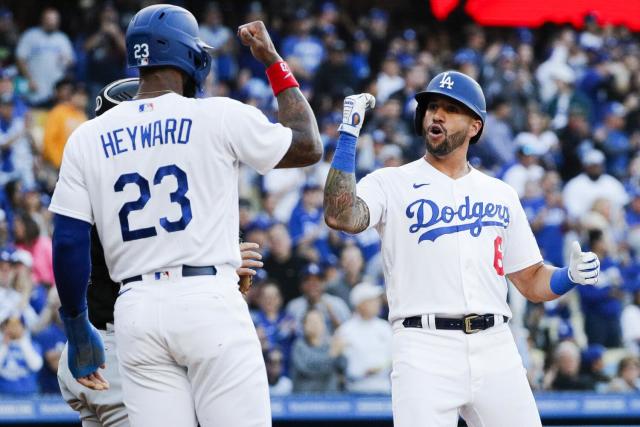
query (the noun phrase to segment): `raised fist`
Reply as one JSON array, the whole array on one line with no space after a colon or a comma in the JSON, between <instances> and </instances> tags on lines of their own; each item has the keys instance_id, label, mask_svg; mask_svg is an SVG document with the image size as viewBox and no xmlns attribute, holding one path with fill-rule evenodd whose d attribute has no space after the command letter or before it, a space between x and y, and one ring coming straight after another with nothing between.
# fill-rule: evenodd
<instances>
[{"instance_id":1,"label":"raised fist","mask_svg":"<svg viewBox=\"0 0 640 427\"><path fill-rule=\"evenodd\" d=\"M360 94L347 96L344 101L343 106L343 119L341 124L338 129L339 132L344 132L352 135L358 138L364 119L366 110L371 109L375 107L375 97L368 93L362 93Z\"/></svg>"},{"instance_id":2,"label":"raised fist","mask_svg":"<svg viewBox=\"0 0 640 427\"><path fill-rule=\"evenodd\" d=\"M237 33L243 45L247 46L250 48L252 55L266 67L267 67L276 62L282 60L276 50L265 26L262 21L255 21L239 26Z\"/></svg>"}]
</instances>

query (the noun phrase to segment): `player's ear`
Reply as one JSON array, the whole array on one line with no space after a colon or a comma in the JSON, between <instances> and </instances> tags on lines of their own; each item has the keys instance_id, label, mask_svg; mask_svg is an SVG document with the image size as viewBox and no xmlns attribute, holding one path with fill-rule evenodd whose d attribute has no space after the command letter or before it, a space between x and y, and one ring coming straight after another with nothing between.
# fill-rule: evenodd
<instances>
[{"instance_id":1,"label":"player's ear","mask_svg":"<svg viewBox=\"0 0 640 427\"><path fill-rule=\"evenodd\" d=\"M482 121L477 119L476 119L471 122L468 132L468 137L471 138L475 137L480 131L482 128Z\"/></svg>"}]
</instances>

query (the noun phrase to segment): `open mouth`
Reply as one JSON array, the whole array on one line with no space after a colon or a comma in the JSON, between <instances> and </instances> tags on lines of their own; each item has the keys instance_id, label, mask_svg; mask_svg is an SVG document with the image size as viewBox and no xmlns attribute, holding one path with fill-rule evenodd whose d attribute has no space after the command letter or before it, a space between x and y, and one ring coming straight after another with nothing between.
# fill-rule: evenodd
<instances>
[{"instance_id":1,"label":"open mouth","mask_svg":"<svg viewBox=\"0 0 640 427\"><path fill-rule=\"evenodd\" d=\"M433 124L428 127L428 134L433 137L439 137L444 135L445 134L445 130L441 125L437 124Z\"/></svg>"}]
</instances>

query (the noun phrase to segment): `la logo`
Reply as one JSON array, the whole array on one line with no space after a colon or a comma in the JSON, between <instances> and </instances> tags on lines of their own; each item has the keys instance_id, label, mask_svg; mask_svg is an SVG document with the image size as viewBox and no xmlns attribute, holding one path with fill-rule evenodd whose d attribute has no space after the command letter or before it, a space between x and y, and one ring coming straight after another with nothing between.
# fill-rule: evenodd
<instances>
[{"instance_id":1,"label":"la logo","mask_svg":"<svg viewBox=\"0 0 640 427\"><path fill-rule=\"evenodd\" d=\"M449 72L445 72L440 81L439 85L442 89L446 86L447 89L452 89L454 82L450 76L449 77Z\"/></svg>"}]
</instances>

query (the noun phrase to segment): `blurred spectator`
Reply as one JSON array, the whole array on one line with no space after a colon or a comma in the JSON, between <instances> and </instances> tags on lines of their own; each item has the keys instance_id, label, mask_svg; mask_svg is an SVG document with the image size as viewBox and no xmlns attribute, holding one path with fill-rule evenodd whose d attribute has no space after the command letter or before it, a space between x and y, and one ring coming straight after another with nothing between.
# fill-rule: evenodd
<instances>
[{"instance_id":1,"label":"blurred spectator","mask_svg":"<svg viewBox=\"0 0 640 427\"><path fill-rule=\"evenodd\" d=\"M38 320L38 316L33 308L30 304L31 292L31 283L30 279L19 272L12 260L12 253L5 248L0 251L0 319L5 319L14 314L21 316L30 328L36 324Z\"/></svg>"},{"instance_id":2,"label":"blurred spectator","mask_svg":"<svg viewBox=\"0 0 640 427\"><path fill-rule=\"evenodd\" d=\"M629 162L629 158L632 148L630 140L624 129L626 112L624 106L617 102L611 102L607 107L603 124L594 131L594 140L602 149L607 159L607 171L621 180L625 176Z\"/></svg>"},{"instance_id":3,"label":"blurred spectator","mask_svg":"<svg viewBox=\"0 0 640 427\"><path fill-rule=\"evenodd\" d=\"M570 341L560 342L554 352L552 365L549 370L545 378L545 382L551 390L558 391L594 391L593 383L585 376L580 374L580 361L581 363L580 351L577 345Z\"/></svg>"},{"instance_id":4,"label":"blurred spectator","mask_svg":"<svg viewBox=\"0 0 640 427\"><path fill-rule=\"evenodd\" d=\"M364 267L364 261L361 250L356 245L347 245L342 250L340 257L340 269L341 273L336 280L328 284L327 289L327 293L341 298L345 303L350 304L350 296L354 287L362 281L362 275Z\"/></svg>"},{"instance_id":5,"label":"blurred spectator","mask_svg":"<svg viewBox=\"0 0 640 427\"><path fill-rule=\"evenodd\" d=\"M262 184L265 195L273 206L273 212L271 212L275 220L285 223L289 222L292 211L298 202L301 190L306 179L304 171L299 168L289 168L285 169L276 169L269 172L264 176Z\"/></svg>"},{"instance_id":6,"label":"blurred spectator","mask_svg":"<svg viewBox=\"0 0 640 427\"><path fill-rule=\"evenodd\" d=\"M560 172L564 181L566 182L577 176L581 171L584 164L584 158L581 158L581 154L592 146L591 133L591 127L586 115L586 111L581 107L575 106L570 109L569 114L568 122L566 126L557 131L558 137L561 142L560 145L562 159ZM589 161L596 161L595 158Z\"/></svg>"},{"instance_id":7,"label":"blurred spectator","mask_svg":"<svg viewBox=\"0 0 640 427\"><path fill-rule=\"evenodd\" d=\"M309 310L316 310L320 312L327 323L326 328L331 333L352 315L346 303L341 298L325 293L326 285L321 268L316 264L310 264L302 271L300 282L301 296L289 302L286 307L286 312L295 319L298 330L302 330L303 319Z\"/></svg>"},{"instance_id":8,"label":"blurred spectator","mask_svg":"<svg viewBox=\"0 0 640 427\"><path fill-rule=\"evenodd\" d=\"M42 11L41 20L41 26L32 28L26 31L21 35L16 49L17 63L22 74L28 81L30 91L29 100L34 106L47 106L52 96L55 83L64 77L65 73L75 60L75 55L70 41L66 34L59 31L60 17L58 10L51 8L46 8Z\"/></svg>"},{"instance_id":9,"label":"blurred spectator","mask_svg":"<svg viewBox=\"0 0 640 427\"><path fill-rule=\"evenodd\" d=\"M13 14L9 9L2 7L4 8L0 8L0 67L5 67L15 63L15 50L18 40L19 34L13 18Z\"/></svg>"},{"instance_id":10,"label":"blurred spectator","mask_svg":"<svg viewBox=\"0 0 640 427\"><path fill-rule=\"evenodd\" d=\"M16 115L15 103L15 99L12 94L6 94L0 95L0 185L4 185L11 180L20 180L23 185L34 186L35 180L33 169L33 158L30 135L26 126L24 118Z\"/></svg>"},{"instance_id":11,"label":"blurred spectator","mask_svg":"<svg viewBox=\"0 0 640 427\"><path fill-rule=\"evenodd\" d=\"M631 289L632 297L631 303L626 306L622 311L621 320L622 338L625 349L632 355L636 357L640 356L640 287L638 284L634 284L633 288Z\"/></svg>"},{"instance_id":12,"label":"blurred spectator","mask_svg":"<svg viewBox=\"0 0 640 427\"><path fill-rule=\"evenodd\" d=\"M565 128L569 123L571 111L584 111L588 116L589 107L589 103L585 96L579 92L575 90L575 73L567 64L559 64L554 67L551 75L557 89L554 96L547 105L547 112L551 118L552 128L557 129Z\"/></svg>"},{"instance_id":13,"label":"blurred spectator","mask_svg":"<svg viewBox=\"0 0 640 427\"><path fill-rule=\"evenodd\" d=\"M118 12L114 6L108 3L100 11L96 31L88 37L83 46L87 56L87 71L89 95L93 100L103 86L122 77L124 73L124 67L126 56L125 36L119 24L119 16Z\"/></svg>"},{"instance_id":14,"label":"blurred spectator","mask_svg":"<svg viewBox=\"0 0 640 427\"><path fill-rule=\"evenodd\" d=\"M324 222L323 209L323 195L322 188L319 184L313 183L306 183L302 189L302 194L298 203L292 212L289 224L289 231L294 245L299 253L305 254L307 258L312 260L317 263L323 263L328 259L331 253L328 240L329 229Z\"/></svg>"},{"instance_id":15,"label":"blurred spectator","mask_svg":"<svg viewBox=\"0 0 640 427\"><path fill-rule=\"evenodd\" d=\"M32 278L35 283L43 285L52 285L55 283L53 275L52 242L50 237L40 235L40 231L36 222L27 213L20 213L15 217L14 224L14 229L16 245L18 248L26 251L32 256Z\"/></svg>"},{"instance_id":16,"label":"blurred spectator","mask_svg":"<svg viewBox=\"0 0 640 427\"><path fill-rule=\"evenodd\" d=\"M261 330L269 349L278 348L282 351L280 356L285 358L283 365L285 368L288 366L287 361L296 330L295 320L286 314L282 309L282 297L278 285L270 281L266 281L259 287L257 298L257 304L259 309L252 312L253 321L256 328Z\"/></svg>"},{"instance_id":17,"label":"blurred spectator","mask_svg":"<svg viewBox=\"0 0 640 427\"><path fill-rule=\"evenodd\" d=\"M273 348L266 353L265 360L267 375L269 386L269 392L271 396L282 396L291 394L293 387L293 383L291 379L284 374L284 360L283 353L277 348Z\"/></svg>"},{"instance_id":18,"label":"blurred spectator","mask_svg":"<svg viewBox=\"0 0 640 427\"><path fill-rule=\"evenodd\" d=\"M347 362L346 373L346 391L358 393L378 393L387 394L391 393L390 374L391 369L392 329L388 322L377 317L382 309L381 295L385 292L381 287L364 282L357 285L352 289L350 296L351 305L355 308L355 314L337 330L335 335L343 341L345 346L344 354Z\"/></svg>"},{"instance_id":19,"label":"blurred spectator","mask_svg":"<svg viewBox=\"0 0 640 427\"><path fill-rule=\"evenodd\" d=\"M618 393L636 393L640 392L640 362L636 356L626 356L620 360L618 367L616 376L610 383L608 389L609 392Z\"/></svg>"},{"instance_id":20,"label":"blurred spectator","mask_svg":"<svg viewBox=\"0 0 640 427\"><path fill-rule=\"evenodd\" d=\"M344 343L337 337L332 338L327 332L324 315L318 310L311 309L305 313L302 320L303 328L303 335L294 342L291 359L292 371L293 391L297 393L327 393L339 391L338 373L345 370L346 360L343 355Z\"/></svg>"},{"instance_id":21,"label":"blurred spectator","mask_svg":"<svg viewBox=\"0 0 640 427\"><path fill-rule=\"evenodd\" d=\"M215 56L213 60L213 72L216 79L223 81L230 81L237 73L237 63L234 56L236 41L232 32L228 27L224 25L222 13L218 4L213 1L207 4L204 14L204 18L200 23L200 38L207 44L215 48Z\"/></svg>"},{"instance_id":22,"label":"blurred spectator","mask_svg":"<svg viewBox=\"0 0 640 427\"><path fill-rule=\"evenodd\" d=\"M610 175L604 173L604 168L605 156L600 150L592 150L585 153L582 160L584 172L567 182L563 191L563 197L565 205L571 218L578 219L589 211L596 199L603 198L610 201L614 210L619 213L628 200L628 196L622 184L617 179Z\"/></svg>"},{"instance_id":23,"label":"blurred spectator","mask_svg":"<svg viewBox=\"0 0 640 427\"><path fill-rule=\"evenodd\" d=\"M369 58L371 51L371 42L364 31L359 30L354 33L354 44L353 51L349 59L349 62L359 82L361 82L369 78L371 74L371 70Z\"/></svg>"},{"instance_id":24,"label":"blurred spectator","mask_svg":"<svg viewBox=\"0 0 640 427\"><path fill-rule=\"evenodd\" d=\"M313 84L315 96L314 99L316 105L331 105L334 100L341 100L346 96L355 93L358 88L358 84L356 76L352 67L348 62L348 56L345 42L341 40L337 40L328 47L328 54L326 59L319 67ZM322 98L328 98L323 103Z\"/></svg>"},{"instance_id":25,"label":"blurred spectator","mask_svg":"<svg viewBox=\"0 0 640 427\"><path fill-rule=\"evenodd\" d=\"M51 110L46 119L45 126L43 144L43 156L54 168L59 169L61 164L64 147L71 133L81 124L87 120L86 111L88 100L88 95L84 88L77 86L73 86L73 92L68 102L64 101L58 104ZM67 84L64 80L61 84Z\"/></svg>"},{"instance_id":26,"label":"blurred spectator","mask_svg":"<svg viewBox=\"0 0 640 427\"><path fill-rule=\"evenodd\" d=\"M319 39L315 36L311 34L313 27L313 17L303 8L296 10L293 22L293 34L284 38L282 42L281 51L284 58L288 61L292 58L297 59L301 65L303 70L310 75L314 74L325 56L325 48Z\"/></svg>"},{"instance_id":27,"label":"blurred spectator","mask_svg":"<svg viewBox=\"0 0 640 427\"><path fill-rule=\"evenodd\" d=\"M58 310L60 306L59 298L55 288L51 288L48 295L47 305L42 314L41 318L46 326L38 333L34 335L34 341L38 343L42 351L44 358L44 365L39 373L40 393L60 393L57 377L57 373L58 365L62 351L67 340Z\"/></svg>"},{"instance_id":28,"label":"blurred spectator","mask_svg":"<svg viewBox=\"0 0 640 427\"><path fill-rule=\"evenodd\" d=\"M544 193L543 197L532 204L527 204L528 200L523 200L523 207L530 207L530 211L526 211L530 220L531 226L544 258L548 262L556 266L564 265L563 251L565 234L570 226L567 213L562 202L562 194L557 186L552 186L543 189ZM546 176L549 176L556 173L550 173ZM531 184L533 187L537 184Z\"/></svg>"},{"instance_id":29,"label":"blurred spectator","mask_svg":"<svg viewBox=\"0 0 640 427\"><path fill-rule=\"evenodd\" d=\"M473 150L469 155L478 155L482 160L484 165L489 168L498 166L509 165L515 160L515 154L516 148L513 142L513 133L511 125L509 121L511 117L512 107L503 96L497 95L490 106L487 117L479 143L473 146Z\"/></svg>"},{"instance_id":30,"label":"blurred spectator","mask_svg":"<svg viewBox=\"0 0 640 427\"><path fill-rule=\"evenodd\" d=\"M38 392L37 372L42 368L43 361L38 344L33 343L29 333L25 328L19 316L12 316L1 321L0 328L2 335L2 343L0 343L0 394L6 394L21 395L34 394Z\"/></svg>"},{"instance_id":31,"label":"blurred spectator","mask_svg":"<svg viewBox=\"0 0 640 427\"><path fill-rule=\"evenodd\" d=\"M531 147L534 153L542 158L544 163L555 163L553 155L559 147L559 141L557 135L548 128L548 117L536 110L533 110L528 113L526 131L520 132L515 138L514 143L519 147L525 145Z\"/></svg>"},{"instance_id":32,"label":"blurred spectator","mask_svg":"<svg viewBox=\"0 0 640 427\"><path fill-rule=\"evenodd\" d=\"M585 325L584 326L589 344L600 344L608 348L618 347L622 344L621 335L621 323L622 301L624 294L621 288L622 280L620 266L610 255L601 231L596 230L589 232L589 249L599 257L601 273L598 282L595 286L578 286Z\"/></svg>"},{"instance_id":33,"label":"blurred spectator","mask_svg":"<svg viewBox=\"0 0 640 427\"><path fill-rule=\"evenodd\" d=\"M517 159L516 163L509 167L505 172L502 179L505 182L515 189L521 199L525 195L525 185L530 182L533 185L538 186L545 173L544 169L540 166L538 154L535 149L531 141L522 141L526 139L521 137L517 152Z\"/></svg>"},{"instance_id":34,"label":"blurred spectator","mask_svg":"<svg viewBox=\"0 0 640 427\"><path fill-rule=\"evenodd\" d=\"M611 379L604 371L605 367L603 357L606 350L601 344L591 344L582 352L581 359L581 372L591 381L594 386L595 391L602 392L606 390Z\"/></svg>"},{"instance_id":35,"label":"blurred spectator","mask_svg":"<svg viewBox=\"0 0 640 427\"><path fill-rule=\"evenodd\" d=\"M377 78L377 88L376 101L380 106L386 102L390 95L402 89L405 85L405 81L401 74L401 69L400 65L396 59L392 57L387 57L382 64L382 69Z\"/></svg>"},{"instance_id":36,"label":"blurred spectator","mask_svg":"<svg viewBox=\"0 0 640 427\"><path fill-rule=\"evenodd\" d=\"M267 273L269 278L279 284L283 299L285 304L289 302L301 294L298 288L299 274L308 262L296 254L293 250L292 241L287 228L284 224L277 223L272 225L268 232L269 247L270 251L263 261L263 268Z\"/></svg>"}]
</instances>

